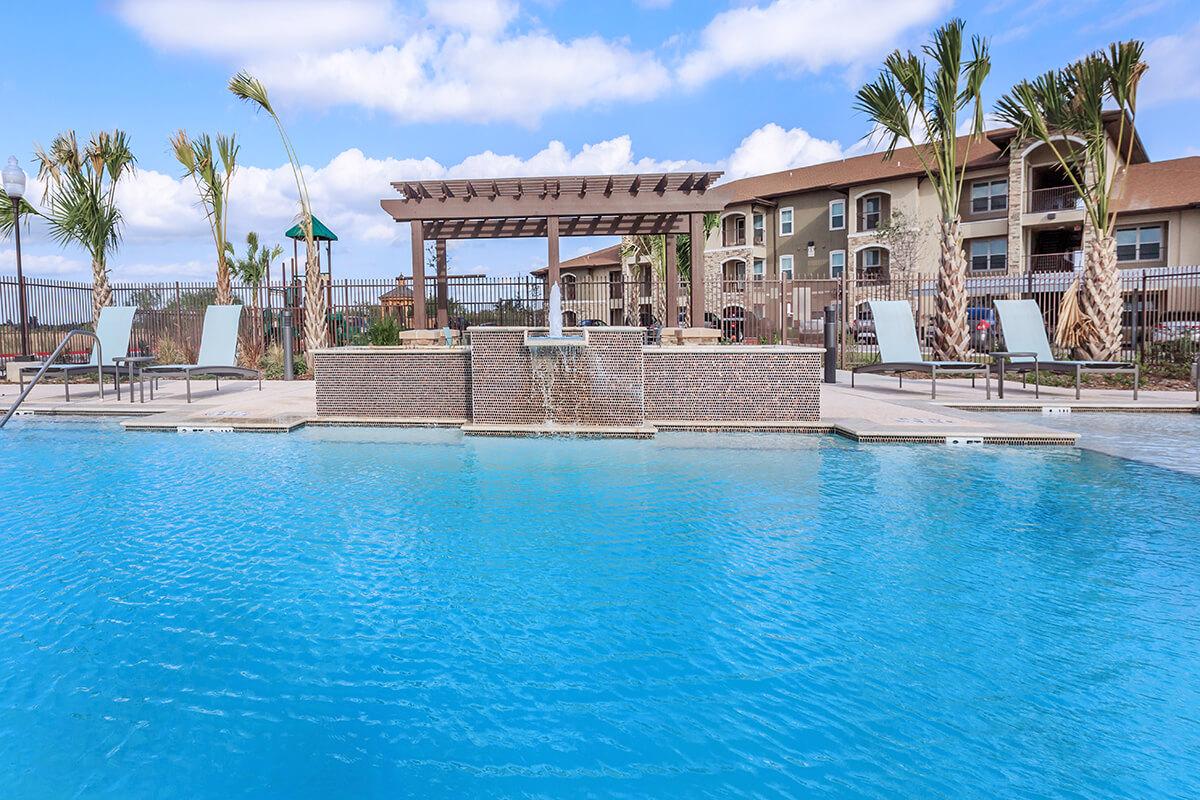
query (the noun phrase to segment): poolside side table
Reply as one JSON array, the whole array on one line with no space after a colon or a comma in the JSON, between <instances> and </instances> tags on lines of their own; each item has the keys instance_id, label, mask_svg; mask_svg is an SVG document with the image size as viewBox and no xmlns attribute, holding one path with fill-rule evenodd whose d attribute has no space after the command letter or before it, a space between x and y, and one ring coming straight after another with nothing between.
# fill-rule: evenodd
<instances>
[{"instance_id":1,"label":"poolside side table","mask_svg":"<svg viewBox=\"0 0 1200 800\"><path fill-rule=\"evenodd\" d=\"M1039 367L1039 355L1034 352L999 351L989 353L998 369L998 399L1004 399L1004 381L1006 364L1014 358L1032 358L1035 372L1035 397L1040 397L1040 387L1038 379Z\"/></svg>"},{"instance_id":2,"label":"poolside side table","mask_svg":"<svg viewBox=\"0 0 1200 800\"><path fill-rule=\"evenodd\" d=\"M145 403L145 384L143 367L155 360L155 356L120 356L111 359L118 367L118 374L116 382L118 400L120 400L119 375L119 368L121 363L127 364L127 371L129 382L130 403L134 403L133 382L136 374L139 384L140 402ZM151 400L153 400L153 383L151 383Z\"/></svg>"}]
</instances>

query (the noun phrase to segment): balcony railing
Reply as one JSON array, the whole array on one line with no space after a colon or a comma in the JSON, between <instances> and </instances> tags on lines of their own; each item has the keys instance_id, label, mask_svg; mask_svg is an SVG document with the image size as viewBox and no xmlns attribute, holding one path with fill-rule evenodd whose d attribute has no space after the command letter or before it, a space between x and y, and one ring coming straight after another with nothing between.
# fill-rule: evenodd
<instances>
[{"instance_id":1,"label":"balcony railing","mask_svg":"<svg viewBox=\"0 0 1200 800\"><path fill-rule=\"evenodd\" d=\"M1074 271L1076 267L1082 264L1082 251L1076 250L1067 252L1036 254L1028 255L1028 269L1032 272L1065 272Z\"/></svg>"},{"instance_id":2,"label":"balcony railing","mask_svg":"<svg viewBox=\"0 0 1200 800\"><path fill-rule=\"evenodd\" d=\"M1063 211L1081 209L1082 205L1078 191L1072 186L1059 186L1033 190L1028 193L1028 211L1038 213Z\"/></svg>"},{"instance_id":3,"label":"balcony railing","mask_svg":"<svg viewBox=\"0 0 1200 800\"><path fill-rule=\"evenodd\" d=\"M726 232L722 238L722 247L746 246L746 239L744 231L740 233Z\"/></svg>"}]
</instances>

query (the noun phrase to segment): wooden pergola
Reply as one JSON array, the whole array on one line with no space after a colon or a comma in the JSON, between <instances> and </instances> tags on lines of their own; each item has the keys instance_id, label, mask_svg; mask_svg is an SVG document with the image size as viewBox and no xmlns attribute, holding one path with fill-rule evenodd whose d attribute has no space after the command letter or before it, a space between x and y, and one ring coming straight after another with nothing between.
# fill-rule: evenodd
<instances>
[{"instance_id":1,"label":"wooden pergola","mask_svg":"<svg viewBox=\"0 0 1200 800\"><path fill-rule=\"evenodd\" d=\"M691 236L693 266L691 280L691 325L702 328L704 319L704 214L721 211L727 202L722 193L712 189L721 172L679 172L643 174L472 179L392 182L401 197L381 200L381 207L397 221L411 224L413 296L423 298L425 285L424 242L437 242L438 326L445 326L442 298L446 290L445 245L448 240L545 237L548 242L548 281L551 286L559 281L559 238L565 236L605 236L666 235L666 308L677 309L679 284L674 237L683 233ZM428 326L423 302L414 303L414 326L419 329Z\"/></svg>"}]
</instances>

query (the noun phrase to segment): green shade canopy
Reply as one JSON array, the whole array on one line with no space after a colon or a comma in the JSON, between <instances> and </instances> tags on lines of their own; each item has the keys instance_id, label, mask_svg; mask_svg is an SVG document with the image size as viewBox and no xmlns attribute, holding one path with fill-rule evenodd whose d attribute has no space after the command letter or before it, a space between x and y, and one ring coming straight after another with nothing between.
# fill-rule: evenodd
<instances>
[{"instance_id":1,"label":"green shade canopy","mask_svg":"<svg viewBox=\"0 0 1200 800\"><path fill-rule=\"evenodd\" d=\"M314 239L320 241L337 241L338 237L329 229L314 215L312 218ZM285 233L285 237L295 240L302 240L305 238L301 227L298 223Z\"/></svg>"}]
</instances>

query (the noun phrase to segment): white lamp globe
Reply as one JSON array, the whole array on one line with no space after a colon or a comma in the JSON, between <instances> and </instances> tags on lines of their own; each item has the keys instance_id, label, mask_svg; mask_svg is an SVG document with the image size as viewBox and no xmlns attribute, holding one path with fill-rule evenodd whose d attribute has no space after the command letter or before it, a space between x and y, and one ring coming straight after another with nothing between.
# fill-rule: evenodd
<instances>
[{"instance_id":1,"label":"white lamp globe","mask_svg":"<svg viewBox=\"0 0 1200 800\"><path fill-rule=\"evenodd\" d=\"M26 174L19 164L15 156L10 156L7 165L2 171L3 186L7 195L17 201L23 197L26 186Z\"/></svg>"}]
</instances>

